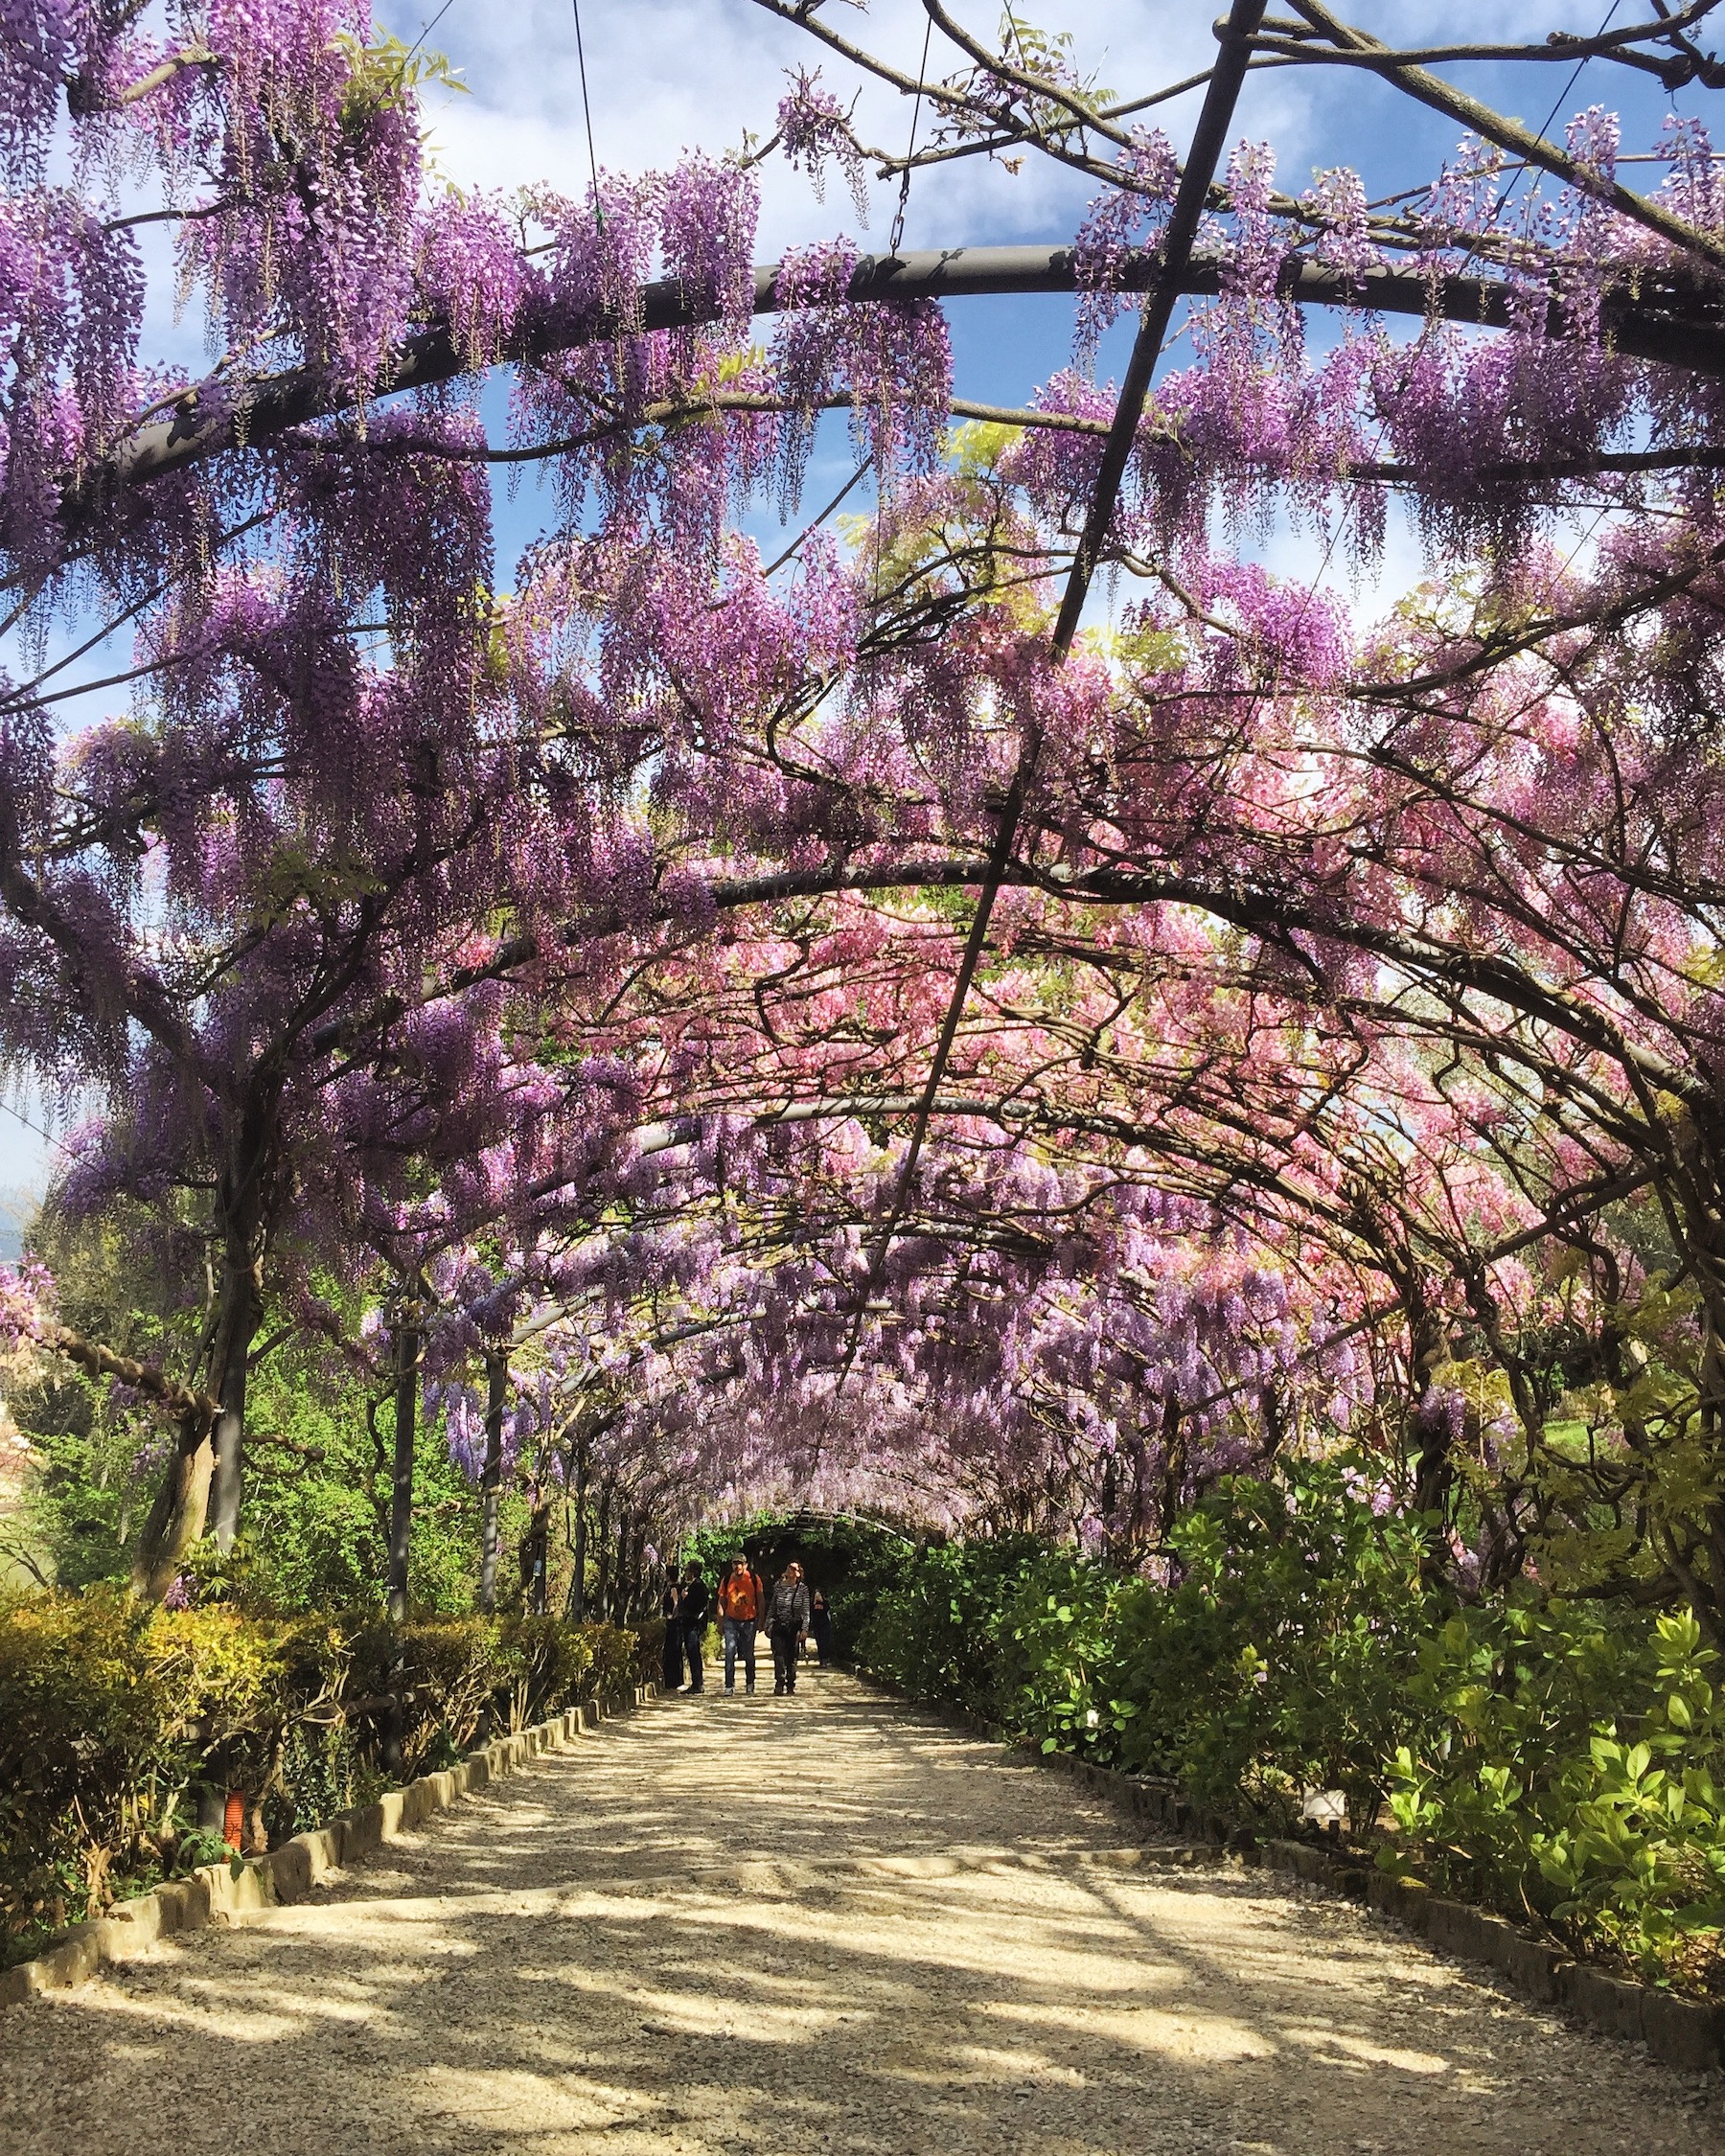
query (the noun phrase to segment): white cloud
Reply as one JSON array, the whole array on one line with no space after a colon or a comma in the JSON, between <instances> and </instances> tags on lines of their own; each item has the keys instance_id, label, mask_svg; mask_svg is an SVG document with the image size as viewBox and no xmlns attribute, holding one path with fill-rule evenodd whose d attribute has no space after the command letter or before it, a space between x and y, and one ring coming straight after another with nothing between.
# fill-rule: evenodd
<instances>
[{"instance_id":1,"label":"white cloud","mask_svg":"<svg viewBox=\"0 0 1725 2156\"><path fill-rule=\"evenodd\" d=\"M787 69L819 66L829 86L857 100L857 128L867 142L899 152L911 126L908 103L750 0L582 0L594 141L603 166L634 172L671 164L685 147L716 150L770 135ZM432 95L430 116L442 167L461 186L509 190L539 181L579 196L588 181L587 150L570 0L532 0L509 9L455 0L431 35L462 68L470 96ZM1233 132L1274 143L1281 184L1298 193L1315 168L1351 162L1375 195L1426 177L1460 138L1460 126L1354 72L1296 68L1251 76ZM1033 154L1018 178L984 159L961 160L920 174L913 187L905 239L911 246L1070 237L1093 187ZM1219 0L1040 0L1025 11L1047 33L1070 32L1080 71L1126 97L1139 95L1208 66ZM1571 86L1572 67L1450 67L1449 78L1534 121L1599 100L1623 109L1627 139L1650 137L1665 101L1656 85L1595 60ZM1508 34L1502 0L1364 0L1350 11L1383 38L1404 44ZM841 188L816 203L805 181L774 155L762 168L761 256L851 225L855 216ZM877 0L869 9L825 0L818 20L915 77L928 20L920 0ZM1198 110L1195 91L1142 116L1184 148ZM996 0L953 0L953 12L991 43L999 15ZM963 57L936 33L931 50L930 76L952 75ZM896 189L876 183L873 240L885 241ZM925 142L932 122L926 103L918 126Z\"/></svg>"},{"instance_id":2,"label":"white cloud","mask_svg":"<svg viewBox=\"0 0 1725 2156\"><path fill-rule=\"evenodd\" d=\"M683 147L714 150L770 134L788 68L819 66L828 84L846 97L858 92L856 127L866 142L897 152L908 142L909 103L748 0L584 0L583 20L595 147L601 165L633 172L670 164ZM588 182L587 151L571 8L546 0L510 11L483 11L476 0L455 0L434 35L462 70L471 94L434 97L431 120L441 166L461 186L511 189L539 180L578 195ZM1092 185L1034 156L1017 178L984 159L954 161L914 182L905 240L913 246L1070 236ZM1212 5L1098 6L1092 0L1042 0L1034 15L1047 32L1070 31L1081 70L1126 95L1176 80L1206 66L1214 53ZM841 190L816 204L804 180L775 156L763 167L762 254L851 224L854 216ZM918 73L927 17L918 0L885 0L866 12L829 2L820 19L912 77ZM1241 126L1280 140L1296 184L1301 184L1310 130L1305 83L1278 74L1254 81ZM1149 116L1182 143L1196 112L1195 93ZM929 61L932 79L955 72L964 57L935 34ZM885 237L896 190L877 183L873 233ZM972 5L958 14L992 36L996 11ZM933 116L924 103L918 137L927 141Z\"/></svg>"}]
</instances>

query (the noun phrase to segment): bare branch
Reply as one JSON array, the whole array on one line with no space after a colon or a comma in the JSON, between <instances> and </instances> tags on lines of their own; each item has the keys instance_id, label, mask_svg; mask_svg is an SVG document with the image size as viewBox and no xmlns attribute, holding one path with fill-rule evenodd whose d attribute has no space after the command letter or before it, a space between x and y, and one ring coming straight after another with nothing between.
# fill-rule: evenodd
<instances>
[{"instance_id":1,"label":"bare branch","mask_svg":"<svg viewBox=\"0 0 1725 2156\"><path fill-rule=\"evenodd\" d=\"M1599 175L1552 143L1423 69L1405 62L1398 54L1368 34L1343 23L1317 0L1291 0L1299 13L1332 39L1334 48L1326 57L1333 62L1360 66L1380 74L1414 99L1451 116L1480 136L1565 180L1585 195L1604 202L1686 253L1698 256L1717 268L1725 268L1725 241L1693 226L1649 199Z\"/></svg>"}]
</instances>

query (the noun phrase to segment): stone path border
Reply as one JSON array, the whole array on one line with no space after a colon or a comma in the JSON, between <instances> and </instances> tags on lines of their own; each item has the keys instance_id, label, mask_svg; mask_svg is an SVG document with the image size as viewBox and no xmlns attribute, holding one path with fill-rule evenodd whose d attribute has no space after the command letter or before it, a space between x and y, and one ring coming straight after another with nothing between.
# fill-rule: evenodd
<instances>
[{"instance_id":1,"label":"stone path border","mask_svg":"<svg viewBox=\"0 0 1725 2156\"><path fill-rule=\"evenodd\" d=\"M112 1908L107 1916L68 1927L43 1956L0 1972L0 2010L46 1991L71 1988L92 1980L103 1966L140 1960L164 1937L233 1922L247 1913L298 1901L330 1870L357 1861L473 1791L483 1789L542 1753L564 1749L612 1714L632 1711L658 1695L651 1684L607 1701L586 1703L539 1725L493 1741L446 1770L425 1776L369 1804L337 1815L322 1826L292 1837L265 1856L245 1860L237 1871L225 1864L209 1865Z\"/></svg>"}]
</instances>

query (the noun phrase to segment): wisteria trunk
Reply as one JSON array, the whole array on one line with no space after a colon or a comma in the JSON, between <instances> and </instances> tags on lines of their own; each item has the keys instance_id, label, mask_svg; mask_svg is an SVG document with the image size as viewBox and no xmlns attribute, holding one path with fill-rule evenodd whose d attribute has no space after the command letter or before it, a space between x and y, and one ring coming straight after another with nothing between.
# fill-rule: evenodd
<instances>
[{"instance_id":1,"label":"wisteria trunk","mask_svg":"<svg viewBox=\"0 0 1725 2156\"><path fill-rule=\"evenodd\" d=\"M1678 1191L1685 1229L1685 1251L1700 1293L1697 1411L1701 1462L1715 1485L1725 1459L1725 1208L1711 1163L1717 1152L1697 1147ZM1696 1505L1687 1533L1678 1520L1668 1520L1660 1537L1668 1569L1681 1597L1689 1602L1711 1641L1725 1642L1725 1511L1715 1496Z\"/></svg>"},{"instance_id":2,"label":"wisteria trunk","mask_svg":"<svg viewBox=\"0 0 1725 2156\"><path fill-rule=\"evenodd\" d=\"M420 1327L404 1319L396 1332L397 1370L392 1493L388 1556L388 1615L393 1623L404 1622L408 1614L408 1579L421 1344Z\"/></svg>"},{"instance_id":3,"label":"wisteria trunk","mask_svg":"<svg viewBox=\"0 0 1725 2156\"><path fill-rule=\"evenodd\" d=\"M251 1348L262 1319L262 1271L264 1245L275 1178L272 1171L274 1114L265 1090L263 1097L253 1096L241 1118L218 1192L222 1240L220 1297L206 1387L219 1404L214 1428L210 1527L221 1556L231 1554L239 1529L242 1498L243 1444Z\"/></svg>"},{"instance_id":4,"label":"wisteria trunk","mask_svg":"<svg viewBox=\"0 0 1725 2156\"><path fill-rule=\"evenodd\" d=\"M613 1614L611 1595L612 1580L612 1556L610 1541L611 1481L606 1478L601 1484L596 1521L597 1576L595 1583L594 1613L599 1622L610 1622Z\"/></svg>"},{"instance_id":5,"label":"wisteria trunk","mask_svg":"<svg viewBox=\"0 0 1725 2156\"><path fill-rule=\"evenodd\" d=\"M534 1503L527 1531L519 1544L518 1558L525 1606L530 1616L547 1615L547 1588L550 1502L540 1496Z\"/></svg>"},{"instance_id":6,"label":"wisteria trunk","mask_svg":"<svg viewBox=\"0 0 1725 2156\"><path fill-rule=\"evenodd\" d=\"M201 1414L183 1418L173 1455L155 1495L142 1529L132 1573L132 1590L138 1596L160 1602L172 1587L187 1550L203 1533L214 1457L207 1420Z\"/></svg>"},{"instance_id":7,"label":"wisteria trunk","mask_svg":"<svg viewBox=\"0 0 1725 2156\"><path fill-rule=\"evenodd\" d=\"M482 1476L481 1573L479 1598L481 1611L488 1615L494 1613L499 1542L499 1513L502 1460L502 1424L508 1378L507 1361L500 1355L490 1354L486 1359L488 1392L485 1423L486 1448Z\"/></svg>"},{"instance_id":8,"label":"wisteria trunk","mask_svg":"<svg viewBox=\"0 0 1725 2156\"><path fill-rule=\"evenodd\" d=\"M632 1549L632 1530L633 1518L632 1508L626 1503L620 1509L617 1532L616 1590L613 1598L613 1619L626 1623L632 1605L632 1585L631 1568Z\"/></svg>"},{"instance_id":9,"label":"wisteria trunk","mask_svg":"<svg viewBox=\"0 0 1725 2156\"><path fill-rule=\"evenodd\" d=\"M1411 1412L1409 1423L1412 1443L1414 1506L1422 1512L1440 1517L1447 1509L1454 1480L1453 1436L1447 1414L1429 1401L1433 1374L1443 1365L1449 1349L1439 1321L1422 1300L1411 1300L1404 1290L1404 1305L1409 1308ZM1441 1563L1444 1540L1440 1526L1434 1529L1434 1551Z\"/></svg>"},{"instance_id":10,"label":"wisteria trunk","mask_svg":"<svg viewBox=\"0 0 1725 2156\"><path fill-rule=\"evenodd\" d=\"M216 1344L219 1409L213 1431L213 1469L210 1485L212 1517L210 1524L218 1548L224 1557L232 1551L239 1528L242 1497L242 1462L250 1351L261 1318L253 1266L248 1260L242 1264L229 1255L224 1285L224 1308Z\"/></svg>"},{"instance_id":11,"label":"wisteria trunk","mask_svg":"<svg viewBox=\"0 0 1725 2156\"><path fill-rule=\"evenodd\" d=\"M572 1543L573 1571L568 1605L570 1620L577 1623L585 1621L586 1609L586 1575L587 1535L587 1500L588 1456L585 1436L577 1439L576 1472L574 1478L574 1520Z\"/></svg>"}]
</instances>

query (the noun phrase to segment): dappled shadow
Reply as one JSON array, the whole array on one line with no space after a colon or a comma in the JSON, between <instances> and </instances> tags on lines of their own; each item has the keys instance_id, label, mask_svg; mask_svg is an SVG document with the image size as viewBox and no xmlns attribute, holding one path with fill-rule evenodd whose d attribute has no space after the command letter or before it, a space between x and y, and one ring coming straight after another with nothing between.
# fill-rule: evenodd
<instances>
[{"instance_id":1,"label":"dappled shadow","mask_svg":"<svg viewBox=\"0 0 1725 2156\"><path fill-rule=\"evenodd\" d=\"M1718 2145L1673 2078L1613 2044L1576 2035L1461 1976L1347 1907L1297 1896L1254 1876L1181 1872L1136 1863L1119 1818L1068 1783L832 1678L797 1699L671 1701L485 1793L302 1905L238 1933L201 1935L171 1957L0 2024L0 2094L7 2151L301 2150L1268 2150L1689 2151Z\"/></svg>"}]
</instances>

